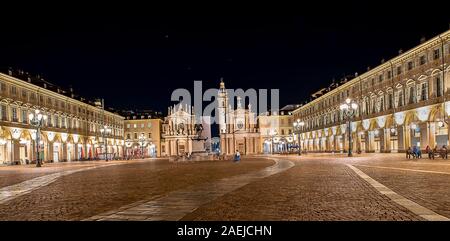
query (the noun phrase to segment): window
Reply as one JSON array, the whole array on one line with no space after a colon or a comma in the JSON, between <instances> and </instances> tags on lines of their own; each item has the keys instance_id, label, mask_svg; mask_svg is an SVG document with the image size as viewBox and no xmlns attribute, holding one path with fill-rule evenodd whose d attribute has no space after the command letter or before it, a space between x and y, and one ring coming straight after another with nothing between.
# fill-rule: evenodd
<instances>
[{"instance_id":1,"label":"window","mask_svg":"<svg viewBox=\"0 0 450 241\"><path fill-rule=\"evenodd\" d=\"M134 139L137 139L138 137L137 133L134 133Z\"/></svg>"},{"instance_id":2,"label":"window","mask_svg":"<svg viewBox=\"0 0 450 241\"><path fill-rule=\"evenodd\" d=\"M419 60L420 64L421 65L422 65L426 63L426 55L425 57L424 55L420 57L420 62Z\"/></svg>"},{"instance_id":3,"label":"window","mask_svg":"<svg viewBox=\"0 0 450 241\"><path fill-rule=\"evenodd\" d=\"M428 82L423 82L419 84L418 84L416 88L417 94L417 101L423 101L428 99Z\"/></svg>"},{"instance_id":4,"label":"window","mask_svg":"<svg viewBox=\"0 0 450 241\"><path fill-rule=\"evenodd\" d=\"M137 124L134 124L134 128L137 128Z\"/></svg>"},{"instance_id":5,"label":"window","mask_svg":"<svg viewBox=\"0 0 450 241\"><path fill-rule=\"evenodd\" d=\"M388 95L388 100L389 104L388 102L388 108L391 109L393 108L393 104L392 106L393 100L393 95L394 94L390 93Z\"/></svg>"},{"instance_id":6,"label":"window","mask_svg":"<svg viewBox=\"0 0 450 241\"><path fill-rule=\"evenodd\" d=\"M409 96L409 100L408 104L413 104L414 102L414 94L415 96L414 91L414 87L412 86L410 87L409 88L409 94L408 92Z\"/></svg>"},{"instance_id":7,"label":"window","mask_svg":"<svg viewBox=\"0 0 450 241\"><path fill-rule=\"evenodd\" d=\"M371 80L372 84L372 88L375 84L375 79L373 77Z\"/></svg>"},{"instance_id":8,"label":"window","mask_svg":"<svg viewBox=\"0 0 450 241\"><path fill-rule=\"evenodd\" d=\"M0 85L0 91L2 92L6 92L6 90L7 88L5 83L1 82Z\"/></svg>"},{"instance_id":9,"label":"window","mask_svg":"<svg viewBox=\"0 0 450 241\"><path fill-rule=\"evenodd\" d=\"M130 139L130 135L131 134L127 133L127 139Z\"/></svg>"},{"instance_id":10,"label":"window","mask_svg":"<svg viewBox=\"0 0 450 241\"><path fill-rule=\"evenodd\" d=\"M44 98L41 94L39 98L40 103L44 103Z\"/></svg>"},{"instance_id":11,"label":"window","mask_svg":"<svg viewBox=\"0 0 450 241\"><path fill-rule=\"evenodd\" d=\"M10 91L11 95L17 95L17 87L15 86L11 86L11 90Z\"/></svg>"},{"instance_id":12,"label":"window","mask_svg":"<svg viewBox=\"0 0 450 241\"><path fill-rule=\"evenodd\" d=\"M402 73L402 66L398 66L397 69L397 75L403 74Z\"/></svg>"},{"instance_id":13,"label":"window","mask_svg":"<svg viewBox=\"0 0 450 241\"><path fill-rule=\"evenodd\" d=\"M412 70L414 66L413 67L413 62L411 61L409 61L407 65L408 66L408 70Z\"/></svg>"},{"instance_id":14,"label":"window","mask_svg":"<svg viewBox=\"0 0 450 241\"><path fill-rule=\"evenodd\" d=\"M35 93L31 93L30 98L31 101L35 101L36 99L36 94Z\"/></svg>"},{"instance_id":15,"label":"window","mask_svg":"<svg viewBox=\"0 0 450 241\"><path fill-rule=\"evenodd\" d=\"M27 117L28 119L27 114L27 110L22 110L21 116L22 120L22 123L26 124L28 122Z\"/></svg>"},{"instance_id":16,"label":"window","mask_svg":"<svg viewBox=\"0 0 450 241\"><path fill-rule=\"evenodd\" d=\"M421 100L423 100L423 101L428 99L428 84L427 82L423 82L421 85L422 90L421 91Z\"/></svg>"},{"instance_id":17,"label":"window","mask_svg":"<svg viewBox=\"0 0 450 241\"><path fill-rule=\"evenodd\" d=\"M141 128L145 128L145 124L143 123L141 123Z\"/></svg>"},{"instance_id":18,"label":"window","mask_svg":"<svg viewBox=\"0 0 450 241\"><path fill-rule=\"evenodd\" d=\"M2 121L6 121L8 120L7 115L7 106L3 104L1 105L0 106L0 118Z\"/></svg>"},{"instance_id":19,"label":"window","mask_svg":"<svg viewBox=\"0 0 450 241\"><path fill-rule=\"evenodd\" d=\"M152 126L150 122L147 124L148 129L149 128L151 128L151 126Z\"/></svg>"},{"instance_id":20,"label":"window","mask_svg":"<svg viewBox=\"0 0 450 241\"><path fill-rule=\"evenodd\" d=\"M439 49L435 49L433 52L433 59L436 60L440 58L440 50Z\"/></svg>"},{"instance_id":21,"label":"window","mask_svg":"<svg viewBox=\"0 0 450 241\"><path fill-rule=\"evenodd\" d=\"M26 90L22 90L22 97L23 99L27 99L27 94Z\"/></svg>"},{"instance_id":22,"label":"window","mask_svg":"<svg viewBox=\"0 0 450 241\"><path fill-rule=\"evenodd\" d=\"M59 119L57 115L55 115L54 118L54 123L55 127L59 128L60 124L59 126Z\"/></svg>"},{"instance_id":23,"label":"window","mask_svg":"<svg viewBox=\"0 0 450 241\"><path fill-rule=\"evenodd\" d=\"M401 106L399 107L403 106L404 103L403 98L403 90L400 90L398 93L399 98L398 99L398 106Z\"/></svg>"},{"instance_id":24,"label":"window","mask_svg":"<svg viewBox=\"0 0 450 241\"><path fill-rule=\"evenodd\" d=\"M47 123L49 127L53 127L53 122L54 124L53 119L51 115L49 115L47 121L48 119L48 123Z\"/></svg>"},{"instance_id":25,"label":"window","mask_svg":"<svg viewBox=\"0 0 450 241\"><path fill-rule=\"evenodd\" d=\"M151 139L151 133L148 133L148 138Z\"/></svg>"},{"instance_id":26,"label":"window","mask_svg":"<svg viewBox=\"0 0 450 241\"><path fill-rule=\"evenodd\" d=\"M11 108L12 116L12 120L13 122L17 122L18 121L17 108L13 107Z\"/></svg>"},{"instance_id":27,"label":"window","mask_svg":"<svg viewBox=\"0 0 450 241\"><path fill-rule=\"evenodd\" d=\"M382 82L383 81L383 77L384 77L382 73L380 76L379 74L379 82Z\"/></svg>"},{"instance_id":28,"label":"window","mask_svg":"<svg viewBox=\"0 0 450 241\"><path fill-rule=\"evenodd\" d=\"M392 72L390 71L387 72L388 79L391 79L392 77Z\"/></svg>"},{"instance_id":29,"label":"window","mask_svg":"<svg viewBox=\"0 0 450 241\"><path fill-rule=\"evenodd\" d=\"M131 124L127 124L127 128L130 128L131 126Z\"/></svg>"}]
</instances>

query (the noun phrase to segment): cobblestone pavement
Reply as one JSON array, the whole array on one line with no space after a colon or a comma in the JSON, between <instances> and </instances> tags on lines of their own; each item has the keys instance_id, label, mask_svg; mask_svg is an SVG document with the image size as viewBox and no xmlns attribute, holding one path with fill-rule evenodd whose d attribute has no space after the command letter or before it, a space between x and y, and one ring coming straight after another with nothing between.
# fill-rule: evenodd
<instances>
[{"instance_id":1,"label":"cobblestone pavement","mask_svg":"<svg viewBox=\"0 0 450 241\"><path fill-rule=\"evenodd\" d=\"M258 171L248 173L198 185L191 186L187 188L171 192L163 197L144 203L139 202L136 206L121 208L120 210L111 212L93 217L87 220L99 220L103 221L108 220L141 220L164 221L177 221L200 206L213 200L229 192L239 188L258 179L264 178L291 168L295 164L290 161L284 160L276 160L274 165Z\"/></svg>"},{"instance_id":2,"label":"cobblestone pavement","mask_svg":"<svg viewBox=\"0 0 450 241\"><path fill-rule=\"evenodd\" d=\"M126 165L111 166L84 171L60 177L57 181L0 205L0 220L80 220L134 203L143 200L149 201L172 191L254 171L262 169L273 164L272 160L259 159L257 160L244 160L238 164L227 161L213 162L183 163L170 163L166 160L159 160L148 162L137 162Z\"/></svg>"},{"instance_id":3,"label":"cobblestone pavement","mask_svg":"<svg viewBox=\"0 0 450 241\"><path fill-rule=\"evenodd\" d=\"M95 220L105 218L111 220L226 220L442 220L450 218L450 161L439 159L432 160L426 159L413 160L405 158L405 154L362 154L349 158L344 154L311 154L300 156L273 156L278 160L291 162L296 165L279 173L249 180L238 178L249 176L271 166L274 162L260 157L245 160L238 164L225 161L177 164L162 160L99 168L66 175L48 185L4 203L0 205L0 220L82 220L86 219ZM70 165L64 168L78 169L83 167ZM0 183L8 183L0 178ZM9 177L14 175L6 172Z\"/></svg>"},{"instance_id":4,"label":"cobblestone pavement","mask_svg":"<svg viewBox=\"0 0 450 241\"><path fill-rule=\"evenodd\" d=\"M34 165L28 165L6 166L0 166L0 188L17 184L30 179L60 172L69 171L86 168L86 167L99 166L107 165L113 163L130 163L139 162L143 160L131 160L129 161L112 161L107 162L103 161L89 161L75 162L53 163L45 163L42 167L38 168Z\"/></svg>"},{"instance_id":5,"label":"cobblestone pavement","mask_svg":"<svg viewBox=\"0 0 450 241\"><path fill-rule=\"evenodd\" d=\"M222 198L209 203L184 217L183 220L422 220L421 218L382 195L350 169L341 163L346 159L338 160L324 160L323 156L315 157L305 156L298 162L296 166L282 173L252 183L226 195Z\"/></svg>"},{"instance_id":6,"label":"cobblestone pavement","mask_svg":"<svg viewBox=\"0 0 450 241\"><path fill-rule=\"evenodd\" d=\"M450 217L450 172L446 171L442 171L442 173L433 173L402 170L380 168L370 167L358 166L356 167L381 183L389 187L395 192L410 200L415 202L443 216ZM448 174L442 174L446 172Z\"/></svg>"}]
</instances>

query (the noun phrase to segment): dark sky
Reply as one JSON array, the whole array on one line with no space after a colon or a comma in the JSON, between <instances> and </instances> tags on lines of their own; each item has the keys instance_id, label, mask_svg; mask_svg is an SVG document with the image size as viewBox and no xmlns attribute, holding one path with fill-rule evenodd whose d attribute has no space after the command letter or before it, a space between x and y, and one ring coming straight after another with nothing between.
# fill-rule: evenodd
<instances>
[{"instance_id":1,"label":"dark sky","mask_svg":"<svg viewBox=\"0 0 450 241\"><path fill-rule=\"evenodd\" d=\"M312 92L329 84L333 78L339 79L346 74L361 73L369 66L375 67L383 58L388 59L396 55L400 48L406 50L418 44L422 36L429 38L447 30L450 22L449 16L436 14L431 17L414 17L406 19L398 15L387 16L362 13L355 15L344 15L310 14L306 16L253 16L249 14L236 16L213 15L203 16L197 14L178 16L159 16L142 14L132 15L110 14L60 14L49 17L17 16L1 15L0 19L4 35L0 37L0 66L13 66L44 76L51 82L64 87L72 85L77 92L87 97L104 97L107 106L118 108L136 108L166 111L172 90L179 88L193 88L193 80L204 80L204 88L217 87L220 77L224 77L228 88L279 88L281 93L281 105L305 101Z\"/></svg>"}]
</instances>

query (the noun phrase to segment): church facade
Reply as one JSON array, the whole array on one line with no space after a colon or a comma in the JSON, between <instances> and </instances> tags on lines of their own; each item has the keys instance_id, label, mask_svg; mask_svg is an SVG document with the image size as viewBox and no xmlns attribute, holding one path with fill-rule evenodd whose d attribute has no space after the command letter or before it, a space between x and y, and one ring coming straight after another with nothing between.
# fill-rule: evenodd
<instances>
[{"instance_id":1,"label":"church facade","mask_svg":"<svg viewBox=\"0 0 450 241\"><path fill-rule=\"evenodd\" d=\"M189 155L197 153L209 153L211 146L211 140L210 117L201 117L201 124L196 122L196 117L194 113L194 107L187 105L179 104L168 108L168 115L165 119L162 126L162 135L161 156L183 156L189 154Z\"/></svg>"},{"instance_id":2,"label":"church facade","mask_svg":"<svg viewBox=\"0 0 450 241\"><path fill-rule=\"evenodd\" d=\"M258 128L256 115L257 114L251 111L251 105L248 105L248 109L245 108L240 97L237 97L237 107L235 110L229 103L229 98L225 87L225 83L221 80L218 96L218 119L220 134L220 145L221 153L227 155L231 155L238 151L244 155L260 153L260 135Z\"/></svg>"}]
</instances>

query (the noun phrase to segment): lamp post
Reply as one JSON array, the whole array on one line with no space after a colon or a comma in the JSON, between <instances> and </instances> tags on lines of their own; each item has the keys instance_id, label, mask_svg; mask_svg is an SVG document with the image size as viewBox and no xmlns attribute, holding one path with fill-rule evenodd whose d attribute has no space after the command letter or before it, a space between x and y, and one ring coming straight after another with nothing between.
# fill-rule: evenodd
<instances>
[{"instance_id":1,"label":"lamp post","mask_svg":"<svg viewBox=\"0 0 450 241\"><path fill-rule=\"evenodd\" d=\"M104 153L105 157L105 161L108 161L107 152L107 136L111 133L112 129L105 125L104 124L103 128L100 129L100 133L101 131L104 146L105 154Z\"/></svg>"},{"instance_id":2,"label":"lamp post","mask_svg":"<svg viewBox=\"0 0 450 241\"><path fill-rule=\"evenodd\" d=\"M36 113L30 113L28 117L31 125L36 128L36 155L37 153L36 160L36 167L41 167L41 161L39 156L40 146L40 135L41 127L43 126L44 122L47 118L47 116L40 113L40 111L36 109L35 112Z\"/></svg>"},{"instance_id":3,"label":"lamp post","mask_svg":"<svg viewBox=\"0 0 450 241\"><path fill-rule=\"evenodd\" d=\"M146 139L144 134L142 132L141 135L139 137L139 142L141 149L141 158L144 159L144 152L143 154L144 147L146 143Z\"/></svg>"},{"instance_id":4,"label":"lamp post","mask_svg":"<svg viewBox=\"0 0 450 241\"><path fill-rule=\"evenodd\" d=\"M346 119L348 123L348 129L349 143L348 156L351 157L352 155L352 148L351 129L351 121L355 114L358 107L358 104L353 100L349 98L347 98L344 103L340 105L340 109L343 113L344 120L345 119Z\"/></svg>"},{"instance_id":5,"label":"lamp post","mask_svg":"<svg viewBox=\"0 0 450 241\"><path fill-rule=\"evenodd\" d=\"M305 123L299 119L297 119L293 124L294 130L298 135L298 155L301 155L301 148L300 137L301 129L302 131L304 124L305 126Z\"/></svg>"}]
</instances>

